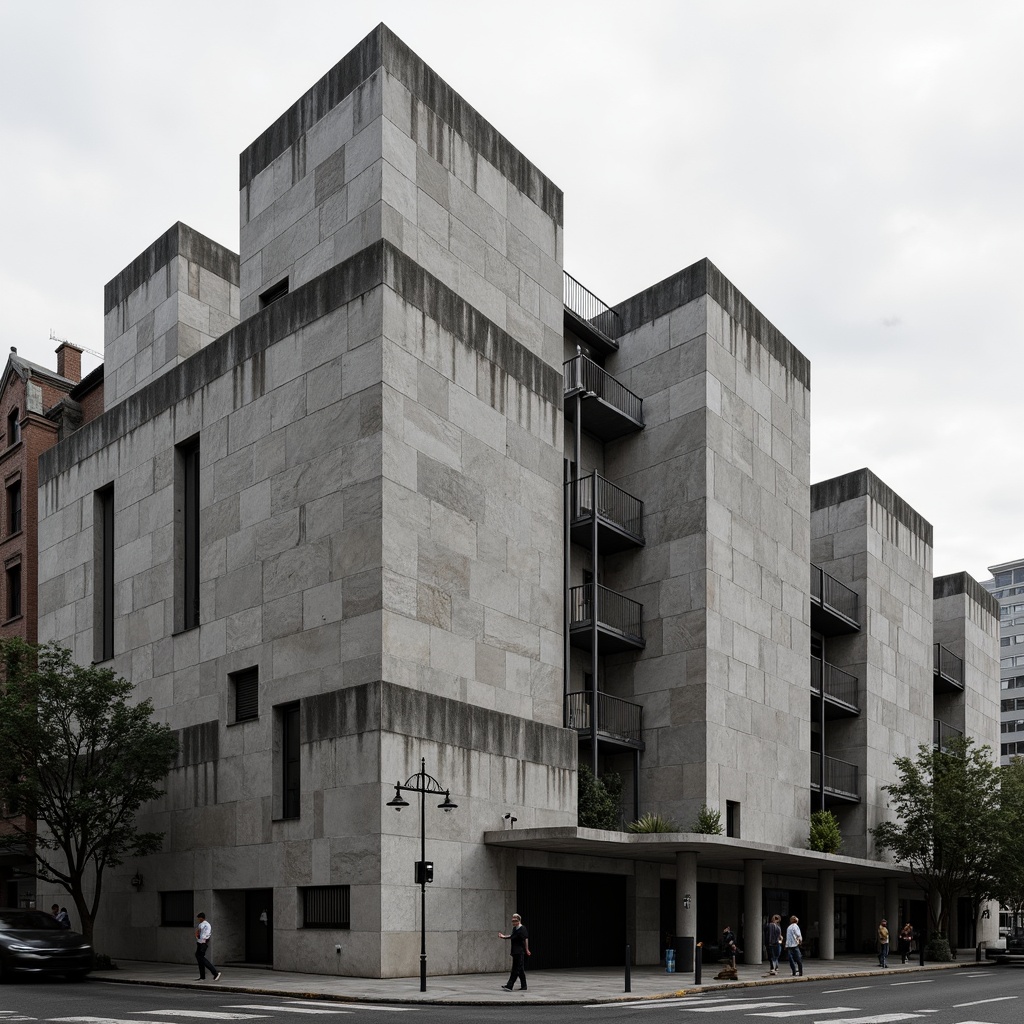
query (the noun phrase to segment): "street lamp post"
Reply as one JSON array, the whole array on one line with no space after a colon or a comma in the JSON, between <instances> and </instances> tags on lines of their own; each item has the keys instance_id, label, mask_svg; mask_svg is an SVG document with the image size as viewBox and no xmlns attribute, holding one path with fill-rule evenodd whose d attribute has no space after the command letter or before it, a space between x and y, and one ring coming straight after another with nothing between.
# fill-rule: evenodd
<instances>
[{"instance_id":1,"label":"street lamp post","mask_svg":"<svg viewBox=\"0 0 1024 1024\"><path fill-rule=\"evenodd\" d=\"M419 793L420 797L420 836L421 858L417 866L417 876L421 889L421 941L420 964L420 992L426 992L426 957L425 895L428 872L425 854L425 798L427 794L444 795L444 801L437 805L442 811L449 812L458 806L451 801L449 790L442 788L441 783L425 772L425 759L421 757L421 771L409 777L405 783L395 782L395 797L385 805L400 812L403 807L410 806L402 796L403 792Z\"/></svg>"}]
</instances>

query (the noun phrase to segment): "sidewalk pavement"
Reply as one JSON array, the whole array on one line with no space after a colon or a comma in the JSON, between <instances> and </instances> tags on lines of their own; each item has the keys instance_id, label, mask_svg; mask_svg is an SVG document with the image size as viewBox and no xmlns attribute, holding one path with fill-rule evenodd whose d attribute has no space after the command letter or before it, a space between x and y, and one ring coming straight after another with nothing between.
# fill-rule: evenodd
<instances>
[{"instance_id":1,"label":"sidewalk pavement","mask_svg":"<svg viewBox=\"0 0 1024 1024\"><path fill-rule=\"evenodd\" d=\"M842 956L830 961L805 959L803 978L793 978L786 963L781 963L779 976L767 977L767 966L739 966L739 980L731 982L713 980L722 966L716 962L703 965L702 986L693 985L693 973L667 974L664 967L642 966L631 969L631 992L625 993L623 968L570 969L529 972L527 992L501 990L506 974L477 974L427 977L427 993L419 992L419 977L379 979L293 973L252 966L221 964L222 981L195 981L196 965L119 961L117 970L95 970L90 978L111 982L187 988L208 988L261 995L349 1002L496 1005L515 1003L552 1004L598 1003L678 997L684 994L768 985L795 985L814 980L888 976L903 973L977 967L973 950L960 952L960 959L949 964L930 963L921 968L916 961L906 966L891 962L887 970L881 969L873 955Z\"/></svg>"}]
</instances>

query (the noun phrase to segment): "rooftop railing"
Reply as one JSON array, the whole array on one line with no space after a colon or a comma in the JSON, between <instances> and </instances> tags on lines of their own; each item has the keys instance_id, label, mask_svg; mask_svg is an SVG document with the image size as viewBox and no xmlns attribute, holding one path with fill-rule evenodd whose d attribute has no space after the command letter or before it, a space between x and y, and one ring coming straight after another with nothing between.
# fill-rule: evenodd
<instances>
[{"instance_id":1,"label":"rooftop railing","mask_svg":"<svg viewBox=\"0 0 1024 1024\"><path fill-rule=\"evenodd\" d=\"M642 706L598 691L597 698L597 732L637 743L642 742ZM565 703L566 727L581 732L589 732L591 725L592 692L588 691L576 691L566 694Z\"/></svg>"},{"instance_id":2,"label":"rooftop railing","mask_svg":"<svg viewBox=\"0 0 1024 1024\"><path fill-rule=\"evenodd\" d=\"M824 762L824 787L826 792L859 800L859 769L857 765L834 758L825 755ZM811 752L811 789L820 789L821 756L819 753Z\"/></svg>"},{"instance_id":3,"label":"rooftop railing","mask_svg":"<svg viewBox=\"0 0 1024 1024\"><path fill-rule=\"evenodd\" d=\"M821 694L824 686L824 694L826 698L832 698L852 707L857 708L858 678L818 658L811 657L811 687L813 692Z\"/></svg>"},{"instance_id":4,"label":"rooftop railing","mask_svg":"<svg viewBox=\"0 0 1024 1024\"><path fill-rule=\"evenodd\" d=\"M811 600L819 604L825 609L838 614L854 623L858 622L858 597L857 593L817 565L811 562L810 569Z\"/></svg>"},{"instance_id":5,"label":"rooftop railing","mask_svg":"<svg viewBox=\"0 0 1024 1024\"><path fill-rule=\"evenodd\" d=\"M580 354L563 363L565 396L581 391L585 397L596 397L602 399L618 411L639 423L643 424L642 399L630 391L615 378L587 356Z\"/></svg>"},{"instance_id":6,"label":"rooftop railing","mask_svg":"<svg viewBox=\"0 0 1024 1024\"><path fill-rule=\"evenodd\" d=\"M943 645L939 643L933 643L933 667L934 675L940 677L962 689L964 685L964 661Z\"/></svg>"},{"instance_id":7,"label":"rooftop railing","mask_svg":"<svg viewBox=\"0 0 1024 1024\"><path fill-rule=\"evenodd\" d=\"M578 318L586 322L606 336L615 339L618 335L618 326L620 319L619 314L568 273L563 270L563 298L565 307Z\"/></svg>"},{"instance_id":8,"label":"rooftop railing","mask_svg":"<svg viewBox=\"0 0 1024 1024\"><path fill-rule=\"evenodd\" d=\"M643 638L642 619L643 605L603 586L591 583L570 588L570 627L588 624L592 621L595 595L598 603L596 619L599 627L604 627L642 644Z\"/></svg>"},{"instance_id":9,"label":"rooftop railing","mask_svg":"<svg viewBox=\"0 0 1024 1024\"><path fill-rule=\"evenodd\" d=\"M643 541L643 502L594 472L589 476L567 482L572 521L588 518L596 511L598 516L615 525L625 532Z\"/></svg>"}]
</instances>

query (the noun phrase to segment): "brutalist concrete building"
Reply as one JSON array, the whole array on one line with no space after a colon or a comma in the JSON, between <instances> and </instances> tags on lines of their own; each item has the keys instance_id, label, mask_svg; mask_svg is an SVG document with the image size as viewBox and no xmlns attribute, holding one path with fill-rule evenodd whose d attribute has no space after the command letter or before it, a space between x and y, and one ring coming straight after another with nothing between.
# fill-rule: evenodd
<instances>
[{"instance_id":1,"label":"brutalist concrete building","mask_svg":"<svg viewBox=\"0 0 1024 1024\"><path fill-rule=\"evenodd\" d=\"M1017 695L1024 690L1024 558L988 567L993 577L982 584L997 602L1000 616L1001 738L1001 764L1007 764L1015 757L1024 755L1024 696Z\"/></svg>"},{"instance_id":2,"label":"brutalist concrete building","mask_svg":"<svg viewBox=\"0 0 1024 1024\"><path fill-rule=\"evenodd\" d=\"M811 486L810 362L707 260L611 308L563 273L561 191L383 25L375 30L241 154L239 255L178 223L106 286L106 411L40 461L40 635L125 674L183 740L180 761L144 824L167 833L162 854L126 864L109 882L97 940L111 954L187 961L191 915L202 908L216 923L220 958L272 963L282 969L375 976L415 974L420 946L420 816L387 806L423 763L442 791L426 803L426 858L434 863L425 916L430 974L503 969L508 952L494 934L519 909L537 937L533 966L619 964L627 941L638 963L656 963L673 935L713 942L726 922L757 936L765 913L799 913L820 956L862 949L880 916L924 922L923 904L907 873L877 858L867 830L883 818L893 758L932 741L938 725L998 742L998 618L992 599L967 575L932 579L932 526L867 469ZM652 811L678 822L679 833L637 835L577 827L576 777L580 762L624 777L623 820ZM847 847L835 857L807 850L809 814L821 806L838 812ZM725 835L692 834L689 826L703 805L721 811ZM962 936L974 940L971 908L962 908Z\"/></svg>"}]
</instances>

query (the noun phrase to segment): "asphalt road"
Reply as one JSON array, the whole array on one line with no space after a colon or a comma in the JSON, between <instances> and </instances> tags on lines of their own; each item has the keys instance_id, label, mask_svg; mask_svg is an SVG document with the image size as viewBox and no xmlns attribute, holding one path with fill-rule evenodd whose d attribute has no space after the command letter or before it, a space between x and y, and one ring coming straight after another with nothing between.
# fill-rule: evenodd
<instances>
[{"instance_id":1,"label":"asphalt road","mask_svg":"<svg viewBox=\"0 0 1024 1024\"><path fill-rule=\"evenodd\" d=\"M78 984L61 981L31 981L7 984L0 988L0 1023L31 1021L61 1024L180 1024L184 1021L251 1021L272 1024L337 1020L356 1024L401 1019L411 1024L447 1024L451 1022L507 1022L518 1017L533 1024L592 1021L596 1024L662 1021L674 1024L730 1023L767 1024L779 1019L811 1024L896 1024L901 1021L941 1024L1020 1024L1024 1019L1024 974L1020 968L981 966L977 969L850 979L711 992L658 1001L569 1006L507 1005L487 1007L340 1003L240 994L219 989L212 982L203 990L147 987L94 981Z\"/></svg>"}]
</instances>

